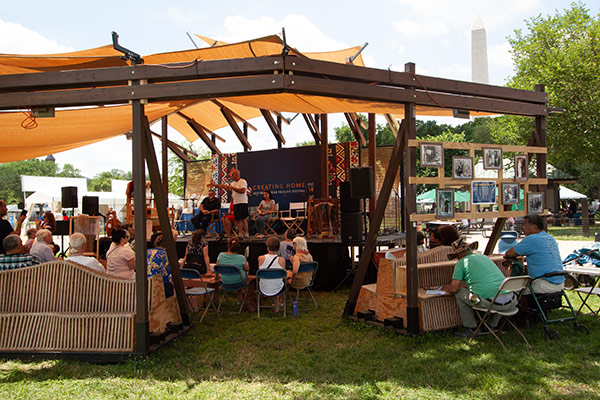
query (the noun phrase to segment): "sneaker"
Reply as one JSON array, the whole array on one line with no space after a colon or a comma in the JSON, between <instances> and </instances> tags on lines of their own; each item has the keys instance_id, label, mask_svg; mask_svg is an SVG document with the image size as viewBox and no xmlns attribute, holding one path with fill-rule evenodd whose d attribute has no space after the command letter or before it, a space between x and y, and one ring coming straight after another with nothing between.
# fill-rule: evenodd
<instances>
[{"instance_id":1,"label":"sneaker","mask_svg":"<svg viewBox=\"0 0 600 400\"><path fill-rule=\"evenodd\" d=\"M454 336L461 337L469 338L473 336L475 330L471 328L468 328L454 332Z\"/></svg>"}]
</instances>

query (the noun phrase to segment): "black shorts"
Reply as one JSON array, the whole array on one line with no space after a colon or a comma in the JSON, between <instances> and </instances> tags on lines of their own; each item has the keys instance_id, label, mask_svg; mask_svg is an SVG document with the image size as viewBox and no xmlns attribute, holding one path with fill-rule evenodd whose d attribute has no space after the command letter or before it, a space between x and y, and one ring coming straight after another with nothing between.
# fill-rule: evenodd
<instances>
[{"instance_id":1,"label":"black shorts","mask_svg":"<svg viewBox=\"0 0 600 400\"><path fill-rule=\"evenodd\" d=\"M234 218L236 221L243 220L249 217L249 213L248 204L246 203L242 203L240 204L234 204Z\"/></svg>"}]
</instances>

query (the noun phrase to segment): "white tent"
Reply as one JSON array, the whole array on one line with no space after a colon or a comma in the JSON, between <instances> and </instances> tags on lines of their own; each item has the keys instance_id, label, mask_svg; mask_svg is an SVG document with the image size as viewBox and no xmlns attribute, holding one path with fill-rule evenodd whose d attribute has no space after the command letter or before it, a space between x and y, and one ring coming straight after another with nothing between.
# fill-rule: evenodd
<instances>
[{"instance_id":1,"label":"white tent","mask_svg":"<svg viewBox=\"0 0 600 400\"><path fill-rule=\"evenodd\" d=\"M577 192L561 185L559 188L559 195L560 199L582 199L587 198L587 196L583 194Z\"/></svg>"}]
</instances>

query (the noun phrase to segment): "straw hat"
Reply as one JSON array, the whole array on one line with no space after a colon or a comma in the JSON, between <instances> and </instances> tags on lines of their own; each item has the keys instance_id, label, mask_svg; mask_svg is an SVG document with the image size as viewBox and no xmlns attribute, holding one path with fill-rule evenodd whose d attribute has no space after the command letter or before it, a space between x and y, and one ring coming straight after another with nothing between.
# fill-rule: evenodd
<instances>
[{"instance_id":1,"label":"straw hat","mask_svg":"<svg viewBox=\"0 0 600 400\"><path fill-rule=\"evenodd\" d=\"M468 243L466 241L462 236L451 244L452 250L447 256L451 259L455 258L461 253L467 251L475 251L478 247L478 242Z\"/></svg>"}]
</instances>

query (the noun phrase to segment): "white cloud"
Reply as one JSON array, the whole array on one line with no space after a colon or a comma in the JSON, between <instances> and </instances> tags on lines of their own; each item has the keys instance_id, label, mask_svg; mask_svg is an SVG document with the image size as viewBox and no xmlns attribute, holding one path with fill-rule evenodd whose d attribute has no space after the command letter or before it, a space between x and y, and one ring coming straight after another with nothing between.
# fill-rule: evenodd
<instances>
[{"instance_id":1,"label":"white cloud","mask_svg":"<svg viewBox=\"0 0 600 400\"><path fill-rule=\"evenodd\" d=\"M471 67L461 64L450 64L450 65L438 67L440 72L439 76L443 76L445 78L461 80L465 81L465 80L469 81L471 73Z\"/></svg>"},{"instance_id":2,"label":"white cloud","mask_svg":"<svg viewBox=\"0 0 600 400\"><path fill-rule=\"evenodd\" d=\"M34 31L19 24L0 20L0 52L10 54L47 54L69 52L74 51L73 48L59 44L55 41L49 39Z\"/></svg>"},{"instance_id":3,"label":"white cloud","mask_svg":"<svg viewBox=\"0 0 600 400\"><path fill-rule=\"evenodd\" d=\"M488 46L488 55L489 63L497 66L503 68L512 68L513 64L510 52L511 46L507 41L499 45Z\"/></svg>"},{"instance_id":4,"label":"white cloud","mask_svg":"<svg viewBox=\"0 0 600 400\"><path fill-rule=\"evenodd\" d=\"M395 33L411 38L444 36L448 31L448 27L444 22L429 20L418 20L406 18L401 21L392 23Z\"/></svg>"},{"instance_id":5,"label":"white cloud","mask_svg":"<svg viewBox=\"0 0 600 400\"><path fill-rule=\"evenodd\" d=\"M192 12L188 10L184 10L179 7L169 7L165 14L159 14L159 17L167 20L177 24L182 24L190 26L203 20L206 18L203 14L199 14Z\"/></svg>"}]
</instances>

